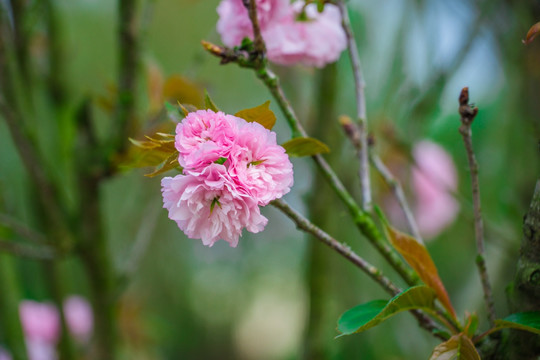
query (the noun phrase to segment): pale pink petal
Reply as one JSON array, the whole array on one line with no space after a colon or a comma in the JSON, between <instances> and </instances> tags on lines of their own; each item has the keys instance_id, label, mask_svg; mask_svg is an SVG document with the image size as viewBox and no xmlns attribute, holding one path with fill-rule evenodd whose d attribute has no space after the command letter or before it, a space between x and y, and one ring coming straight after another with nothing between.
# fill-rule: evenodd
<instances>
[{"instance_id":1,"label":"pale pink petal","mask_svg":"<svg viewBox=\"0 0 540 360\"><path fill-rule=\"evenodd\" d=\"M237 197L231 192L226 179L226 170L223 165L213 164L199 176L191 175L178 175L173 178L167 177L162 180L162 187L164 206L169 212L169 218L175 221L179 227L189 237L193 239L201 239L204 245L211 246L220 239L227 241L233 247L237 246L239 238L244 227L251 232L255 233L263 230L267 222L266 218L262 216L256 202L249 198Z\"/></svg>"},{"instance_id":2,"label":"pale pink petal","mask_svg":"<svg viewBox=\"0 0 540 360\"><path fill-rule=\"evenodd\" d=\"M58 342L60 335L60 320L58 311L54 305L28 300L24 300L19 305L19 313L24 333L27 339L37 341L49 343L54 345Z\"/></svg>"},{"instance_id":3,"label":"pale pink petal","mask_svg":"<svg viewBox=\"0 0 540 360\"><path fill-rule=\"evenodd\" d=\"M306 20L299 21L298 16L304 7L305 1L297 1L292 4L287 0L257 0L258 17L262 36L266 43L268 57L270 61L284 65L290 65L301 64L311 66L321 67L338 59L341 53L346 47L346 37L341 25L341 19L337 7L331 4L326 4L322 13L318 12L314 3L305 7ZM245 37L253 38L252 26L241 0L223 0L218 7L219 20L217 26L217 31L221 34L223 42L228 46L239 46Z\"/></svg>"},{"instance_id":4,"label":"pale pink petal","mask_svg":"<svg viewBox=\"0 0 540 360\"><path fill-rule=\"evenodd\" d=\"M64 300L63 308L68 328L74 337L81 343L87 343L90 339L93 328L93 315L91 306L86 299L80 296L71 296Z\"/></svg>"},{"instance_id":5,"label":"pale pink petal","mask_svg":"<svg viewBox=\"0 0 540 360\"><path fill-rule=\"evenodd\" d=\"M432 238L436 236L449 225L453 222L456 217L459 210L459 205L452 194L457 188L457 173L451 157L445 150L435 143L428 141L422 141L415 146L413 150L413 156L417 166L413 169L412 176L413 186L416 196L416 201L415 214L421 233L427 238Z\"/></svg>"},{"instance_id":6,"label":"pale pink petal","mask_svg":"<svg viewBox=\"0 0 540 360\"><path fill-rule=\"evenodd\" d=\"M263 206L289 192L293 182L293 174L292 165L283 147L276 144L276 134L257 123L246 123L240 130L231 151L229 173L234 182L236 188L239 193L253 198L258 204Z\"/></svg>"}]
</instances>

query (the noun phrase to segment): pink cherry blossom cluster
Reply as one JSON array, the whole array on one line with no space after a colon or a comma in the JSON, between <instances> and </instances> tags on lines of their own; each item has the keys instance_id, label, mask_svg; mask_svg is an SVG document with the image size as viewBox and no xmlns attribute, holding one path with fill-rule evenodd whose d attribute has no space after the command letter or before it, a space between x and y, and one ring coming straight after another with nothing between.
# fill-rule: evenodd
<instances>
[{"instance_id":1,"label":"pink cherry blossom cluster","mask_svg":"<svg viewBox=\"0 0 540 360\"><path fill-rule=\"evenodd\" d=\"M287 65L301 64L311 66L322 67L329 63L335 62L346 47L346 36L341 24L341 18L338 8L331 4L326 4L323 11L319 13L315 3L306 5L304 1L296 1L291 4L290 0L256 0L258 18L262 36L265 41L269 60L278 64ZM217 24L217 29L226 45L231 47L240 45L244 37L253 38L253 29L246 9L243 4L242 0L222 0L217 9L219 20Z\"/></svg>"},{"instance_id":2,"label":"pink cherry blossom cluster","mask_svg":"<svg viewBox=\"0 0 540 360\"><path fill-rule=\"evenodd\" d=\"M19 305L19 314L23 331L25 338L27 353L29 360L55 360L58 358L56 348L61 336L61 328L60 315L58 309L53 304L28 300L23 300ZM86 299L77 295L72 295L65 299L63 306L63 311L69 331L77 343L82 346L88 344L93 330L93 315L91 307ZM0 360L12 360L11 354L6 350L0 347Z\"/></svg>"},{"instance_id":3,"label":"pink cherry blossom cluster","mask_svg":"<svg viewBox=\"0 0 540 360\"><path fill-rule=\"evenodd\" d=\"M260 214L259 206L263 206L289 192L293 182L292 165L284 149L276 143L276 134L255 122L248 122L238 117L210 110L200 110L189 114L176 127L175 147L179 152L179 162L183 169L183 174L162 179L162 190L164 206L169 212L169 218L175 221L188 237L195 239L201 239L204 245L211 246L220 239L227 241L233 247L237 246L239 238L244 228L253 233L262 232L268 220Z\"/></svg>"}]
</instances>

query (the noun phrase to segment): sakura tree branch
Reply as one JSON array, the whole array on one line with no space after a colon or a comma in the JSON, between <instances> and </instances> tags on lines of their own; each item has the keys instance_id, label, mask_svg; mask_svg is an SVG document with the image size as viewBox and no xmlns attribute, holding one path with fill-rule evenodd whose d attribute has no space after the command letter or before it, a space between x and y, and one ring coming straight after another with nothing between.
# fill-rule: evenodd
<instances>
[{"instance_id":1,"label":"sakura tree branch","mask_svg":"<svg viewBox=\"0 0 540 360\"><path fill-rule=\"evenodd\" d=\"M360 175L362 195L362 207L364 211L371 212L372 208L372 200L368 159L368 131L365 92L365 83L363 77L359 55L353 31L351 26L347 8L345 2L341 0L336 2L341 14L342 22L342 26L346 34L348 51L352 67L354 79L357 109L357 117L359 133L359 145L357 149L360 165L359 175Z\"/></svg>"},{"instance_id":2,"label":"sakura tree branch","mask_svg":"<svg viewBox=\"0 0 540 360\"><path fill-rule=\"evenodd\" d=\"M423 240L420 234L417 223L409 206L400 182L390 171L375 152L371 151L369 152L371 163L383 178L394 194L406 218L409 229L414 237L422 244Z\"/></svg>"},{"instance_id":3,"label":"sakura tree branch","mask_svg":"<svg viewBox=\"0 0 540 360\"><path fill-rule=\"evenodd\" d=\"M351 262L365 273L381 286L387 292L392 296L394 296L401 292L402 290L394 284L386 277L382 273L379 269L369 263L354 252L352 251L350 247L338 241L312 223L306 218L288 205L288 203L283 200L279 199L271 202L271 204L282 212L292 220L297 226L301 230L312 235L334 250Z\"/></svg>"},{"instance_id":4,"label":"sakura tree branch","mask_svg":"<svg viewBox=\"0 0 540 360\"><path fill-rule=\"evenodd\" d=\"M132 133L135 120L135 97L137 82L137 68L139 63L137 31L136 24L136 0L119 0L118 16L119 26L118 31L119 57L118 102L116 114L118 123L118 131L113 135L117 137L113 142L118 142L117 149L122 151L127 142L128 137L126 135Z\"/></svg>"},{"instance_id":5,"label":"sakura tree branch","mask_svg":"<svg viewBox=\"0 0 540 360\"><path fill-rule=\"evenodd\" d=\"M371 216L361 209L333 170L321 155L314 155L312 158L331 187L347 208L355 224L360 231L387 261L409 285L418 283L418 277L390 247L386 242L383 236L375 224ZM271 93L282 111L291 129L293 137L307 137L307 133L298 119L293 108L282 90L278 77L269 69L265 63L256 63L251 60L242 52L219 46L203 41L203 47L212 54L222 59L221 64L235 62L242 67L253 69L260 80L264 83Z\"/></svg>"},{"instance_id":6,"label":"sakura tree branch","mask_svg":"<svg viewBox=\"0 0 540 360\"><path fill-rule=\"evenodd\" d=\"M0 112L7 124L14 143L31 178L39 190L38 192L44 207L48 208L48 216L53 223L56 232L55 237L59 239L59 248L68 248L72 242L70 229L65 224L63 211L59 203L56 189L51 183L42 166L43 163L39 157L37 150L27 134L23 132L20 126L22 122L17 116L15 112L5 103L3 98L0 97Z\"/></svg>"},{"instance_id":7,"label":"sakura tree branch","mask_svg":"<svg viewBox=\"0 0 540 360\"><path fill-rule=\"evenodd\" d=\"M46 237L42 234L30 228L26 225L10 216L6 214L0 213L0 224L1 224L9 228L16 233L21 237L25 239L38 244L42 244L47 243Z\"/></svg>"},{"instance_id":8,"label":"sakura tree branch","mask_svg":"<svg viewBox=\"0 0 540 360\"><path fill-rule=\"evenodd\" d=\"M244 5L248 11L249 17L252 24L254 37L254 44L256 53L260 56L263 57L266 51L266 47L261 33L259 22L257 14L256 1L254 0L242 0Z\"/></svg>"},{"instance_id":9,"label":"sakura tree branch","mask_svg":"<svg viewBox=\"0 0 540 360\"><path fill-rule=\"evenodd\" d=\"M7 240L0 240L0 251L4 251L20 257L42 260L52 260L56 259L60 255L54 247L45 245L30 245L18 242Z\"/></svg>"},{"instance_id":10,"label":"sakura tree branch","mask_svg":"<svg viewBox=\"0 0 540 360\"><path fill-rule=\"evenodd\" d=\"M271 204L282 212L296 224L297 228L313 236L337 252L365 273L382 287L388 293L392 296L399 294L402 290L389 279L383 275L381 271L358 255L348 246L335 239L311 222L306 218L288 205L284 200L279 199L271 202ZM417 318L420 325L430 332L435 336L445 340L440 334L440 330L432 320L420 311L414 310L410 312Z\"/></svg>"},{"instance_id":11,"label":"sakura tree branch","mask_svg":"<svg viewBox=\"0 0 540 360\"><path fill-rule=\"evenodd\" d=\"M484 294L484 299L486 304L489 322L492 328L495 322L495 315L494 302L485 261L484 236L483 220L482 219L480 193L478 177L478 166L475 155L473 150L471 125L479 110L469 103L469 96L468 87L463 88L459 97L459 111L461 118L461 124L459 131L463 139L467 155L470 170L474 212L475 233L477 253L476 263L479 271Z\"/></svg>"}]
</instances>

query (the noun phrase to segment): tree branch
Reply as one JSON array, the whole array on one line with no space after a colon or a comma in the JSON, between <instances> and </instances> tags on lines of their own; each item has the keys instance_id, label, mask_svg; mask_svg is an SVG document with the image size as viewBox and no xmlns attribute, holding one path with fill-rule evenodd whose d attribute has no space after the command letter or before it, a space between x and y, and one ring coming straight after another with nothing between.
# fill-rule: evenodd
<instances>
[{"instance_id":1,"label":"tree branch","mask_svg":"<svg viewBox=\"0 0 540 360\"><path fill-rule=\"evenodd\" d=\"M288 205L284 200L279 199L271 202L271 204L282 212L292 220L297 226L301 230L312 235L336 251L345 258L359 268L381 286L388 293L392 296L394 296L401 292L401 289L399 288L383 275L379 269L369 263L352 251L350 247L336 240Z\"/></svg>"},{"instance_id":2,"label":"tree branch","mask_svg":"<svg viewBox=\"0 0 540 360\"><path fill-rule=\"evenodd\" d=\"M118 101L116 114L117 118L118 126L117 132L112 136L115 136L116 150L122 151L126 145L128 137L127 134L131 134L135 125L135 101L137 81L137 68L139 63L138 44L136 25L136 0L120 0L118 11L118 45L119 62L118 67L119 71L118 86Z\"/></svg>"},{"instance_id":3,"label":"tree branch","mask_svg":"<svg viewBox=\"0 0 540 360\"><path fill-rule=\"evenodd\" d=\"M0 240L0 250L10 253L17 256L34 259L43 260L52 260L58 258L59 254L55 248L50 246L44 245L31 245L25 244L18 242L12 241Z\"/></svg>"},{"instance_id":4,"label":"tree branch","mask_svg":"<svg viewBox=\"0 0 540 360\"><path fill-rule=\"evenodd\" d=\"M363 77L359 55L353 31L351 26L347 8L345 2L341 0L337 2L342 20L342 26L346 34L348 51L352 67L355 85L355 89L357 109L357 116L359 135L359 145L357 148L357 153L359 158L360 166L359 174L361 182L362 196L362 209L370 213L372 209L372 200L368 159L368 131L365 92L365 82Z\"/></svg>"},{"instance_id":5,"label":"tree branch","mask_svg":"<svg viewBox=\"0 0 540 360\"><path fill-rule=\"evenodd\" d=\"M299 229L313 236L337 252L365 273L377 283L388 293L392 296L399 294L402 290L386 277L382 273L379 269L369 263L358 255L348 246L338 241L325 232L295 210L290 207L284 200L279 199L271 202L271 204L282 212L294 222ZM429 331L435 336L445 340L445 338L440 334L440 330L436 324L428 317L420 311L414 310L410 312L415 316L422 327Z\"/></svg>"},{"instance_id":6,"label":"tree branch","mask_svg":"<svg viewBox=\"0 0 540 360\"><path fill-rule=\"evenodd\" d=\"M469 104L469 98L468 87L462 89L459 99L459 111L461 118L461 124L459 131L463 138L468 160L470 170L474 212L475 233L477 253L476 263L480 274L490 326L493 327L495 322L495 314L494 301L487 271L485 259L484 238L484 231L481 210L480 191L478 177L478 166L473 149L471 125L478 112L479 109Z\"/></svg>"}]
</instances>

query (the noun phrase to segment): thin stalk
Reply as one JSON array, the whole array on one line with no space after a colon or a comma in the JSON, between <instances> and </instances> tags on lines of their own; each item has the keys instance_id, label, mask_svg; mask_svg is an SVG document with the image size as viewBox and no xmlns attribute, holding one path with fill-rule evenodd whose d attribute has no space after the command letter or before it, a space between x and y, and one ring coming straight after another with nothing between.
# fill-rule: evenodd
<instances>
[{"instance_id":1,"label":"thin stalk","mask_svg":"<svg viewBox=\"0 0 540 360\"><path fill-rule=\"evenodd\" d=\"M370 151L370 161L375 168L383 178L394 194L406 218L409 229L412 234L418 242L423 243L423 241L419 231L418 226L411 210L400 182L390 171L375 152Z\"/></svg>"},{"instance_id":2,"label":"thin stalk","mask_svg":"<svg viewBox=\"0 0 540 360\"><path fill-rule=\"evenodd\" d=\"M365 83L362 72L361 64L355 39L349 17L347 8L344 1L338 1L337 5L340 11L342 22L342 26L346 34L348 51L352 67L355 86L356 101L357 107L357 117L359 133L359 141L360 145L357 150L360 164L359 176L361 181L362 199L362 209L367 212L372 212L372 201L368 155L369 151L368 144L368 131L367 116L365 94Z\"/></svg>"},{"instance_id":3,"label":"thin stalk","mask_svg":"<svg viewBox=\"0 0 540 360\"><path fill-rule=\"evenodd\" d=\"M377 283L388 293L392 296L399 294L402 290L386 277L382 273L379 269L369 263L357 254L348 246L335 239L311 222L306 218L288 205L285 201L278 199L270 203L281 211L293 221L299 229L313 236L337 252L365 273ZM438 338L445 339L441 334L438 326L433 321L420 311L414 310L410 312L417 318L420 325Z\"/></svg>"},{"instance_id":4,"label":"thin stalk","mask_svg":"<svg viewBox=\"0 0 540 360\"><path fill-rule=\"evenodd\" d=\"M13 241L0 240L0 251L7 252L17 256L34 259L45 260L51 260L59 257L59 253L54 247L45 245L31 245Z\"/></svg>"},{"instance_id":5,"label":"thin stalk","mask_svg":"<svg viewBox=\"0 0 540 360\"><path fill-rule=\"evenodd\" d=\"M490 326L494 328L495 322L495 313L494 302L485 261L484 236L484 230L481 209L480 193L478 175L479 171L472 143L472 136L471 125L478 112L478 109L469 104L469 98L468 87L462 89L459 99L460 106L459 111L461 118L461 124L459 131L463 138L470 170L474 212L475 235L477 251L476 263L480 275Z\"/></svg>"},{"instance_id":6,"label":"thin stalk","mask_svg":"<svg viewBox=\"0 0 540 360\"><path fill-rule=\"evenodd\" d=\"M284 200L278 199L270 203L282 212L292 220L293 220L299 229L310 234L337 252L365 273L376 282L388 293L392 296L394 296L401 292L401 289L394 284L386 277L382 273L379 269L369 263L358 255L348 246L340 242L333 238L302 215L288 205Z\"/></svg>"}]
</instances>

